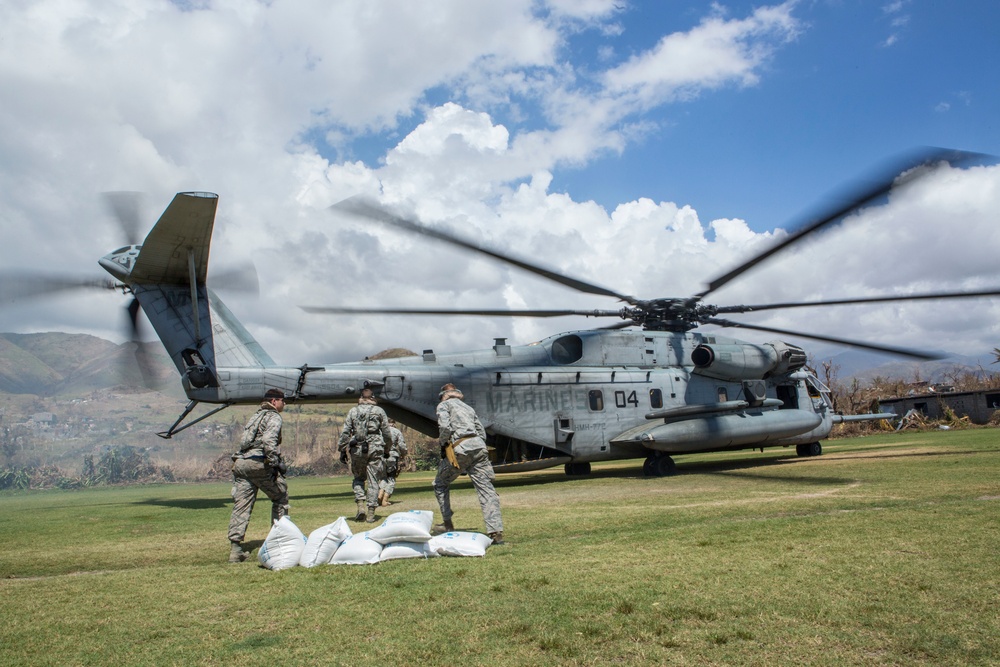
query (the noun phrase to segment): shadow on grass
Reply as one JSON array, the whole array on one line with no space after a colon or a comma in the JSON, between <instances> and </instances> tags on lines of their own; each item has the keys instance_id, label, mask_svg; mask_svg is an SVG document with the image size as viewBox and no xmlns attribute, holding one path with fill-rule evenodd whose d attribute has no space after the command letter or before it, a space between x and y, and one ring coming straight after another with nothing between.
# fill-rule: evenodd
<instances>
[{"instance_id":1,"label":"shadow on grass","mask_svg":"<svg viewBox=\"0 0 1000 667\"><path fill-rule=\"evenodd\" d=\"M795 454L775 456L759 455L738 459L702 461L685 461L683 455L676 457L677 465L676 475L708 475L737 476L767 480L779 480L814 485L840 484L852 481L841 478L812 476L772 475L765 472L768 468L816 462L850 459L925 458L934 457L982 454L979 450L913 451L891 451L892 446L879 446L866 450L827 453L820 457L801 457ZM647 479L654 482L663 478L646 477L642 470L641 459L636 458L634 466L619 462L611 467L596 469L588 475L567 476L560 467L527 473L498 475L494 483L497 488L527 488L557 483L568 483L590 479ZM178 499L151 499L139 501L134 504L161 506L192 510L217 509L232 505L229 495L210 498ZM355 501L351 488L341 491L301 495L294 492L295 476L290 481L290 495L296 500L314 500ZM474 486L464 474L451 484L451 489L470 489ZM405 493L416 489L403 483L396 491ZM259 500L266 501L262 493ZM755 470L761 472L742 472Z\"/></svg>"},{"instance_id":2,"label":"shadow on grass","mask_svg":"<svg viewBox=\"0 0 1000 667\"><path fill-rule=\"evenodd\" d=\"M180 499L170 499L152 498L134 502L135 505L149 505L192 510L218 509L232 504L232 498L228 497L202 498Z\"/></svg>"},{"instance_id":3,"label":"shadow on grass","mask_svg":"<svg viewBox=\"0 0 1000 667\"><path fill-rule=\"evenodd\" d=\"M136 501L132 505L148 505L193 510L219 509L225 507L231 507L233 501L229 495L220 495L215 497L203 498L153 498ZM292 501L312 499L327 499L331 500L350 499L352 503L354 499L353 491L349 489L347 491L312 494L308 495L302 494L296 494L294 490L295 478L291 478L289 484L289 496ZM270 503L269 499L263 492L259 492L257 502Z\"/></svg>"}]
</instances>

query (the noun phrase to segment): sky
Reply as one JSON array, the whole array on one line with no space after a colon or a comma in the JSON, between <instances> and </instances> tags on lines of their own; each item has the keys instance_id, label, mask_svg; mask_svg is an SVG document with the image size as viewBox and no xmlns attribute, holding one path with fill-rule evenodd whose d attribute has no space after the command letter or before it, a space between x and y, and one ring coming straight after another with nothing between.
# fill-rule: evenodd
<instances>
[{"instance_id":1,"label":"sky","mask_svg":"<svg viewBox=\"0 0 1000 667\"><path fill-rule=\"evenodd\" d=\"M777 241L905 152L929 145L1000 156L1000 4L985 0L956 2L809 0L767 3L604 0L407 0L259 2L240 0L0 0L0 272L32 276L47 272L104 278L97 259L128 242L101 196L110 190L143 192L143 218L150 228L177 191L211 191L220 195L208 276L251 259L262 281L260 297L218 292L277 363L296 365L356 360L392 346L445 353L488 348L498 336L516 345L595 324L595 320L463 317L343 316L308 314L297 306L601 309L619 308L612 298L584 295L507 265L421 237L331 213L331 205L359 193L430 226L571 276L641 298L684 297ZM709 295L720 306L1000 287L1000 166L990 157L969 166L938 164L913 183ZM731 318L786 329L892 345L976 355L1000 346L1000 302L984 299L768 311ZM128 297L111 291L8 300L0 305L0 332L85 332L121 342ZM832 348L807 339L781 336L819 356ZM729 334L758 343L776 336L729 330Z\"/></svg>"}]
</instances>

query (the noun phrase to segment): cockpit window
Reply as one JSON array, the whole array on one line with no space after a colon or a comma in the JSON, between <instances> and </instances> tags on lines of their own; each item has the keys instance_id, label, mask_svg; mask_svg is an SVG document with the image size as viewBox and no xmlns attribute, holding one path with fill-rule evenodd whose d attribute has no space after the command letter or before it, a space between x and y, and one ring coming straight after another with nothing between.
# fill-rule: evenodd
<instances>
[{"instance_id":1,"label":"cockpit window","mask_svg":"<svg viewBox=\"0 0 1000 667\"><path fill-rule=\"evenodd\" d=\"M809 395L813 398L818 398L824 393L830 393L830 390L816 378L812 376L807 376L806 381Z\"/></svg>"},{"instance_id":2,"label":"cockpit window","mask_svg":"<svg viewBox=\"0 0 1000 667\"><path fill-rule=\"evenodd\" d=\"M553 362L560 364L570 364L575 362L582 358L583 354L583 349L582 340L578 335L570 334L561 337L552 343L550 352Z\"/></svg>"},{"instance_id":3,"label":"cockpit window","mask_svg":"<svg viewBox=\"0 0 1000 667\"><path fill-rule=\"evenodd\" d=\"M110 254L115 255L121 254L130 251L131 250L131 246L126 246L128 247L123 247L116 250L112 253Z\"/></svg>"}]
</instances>

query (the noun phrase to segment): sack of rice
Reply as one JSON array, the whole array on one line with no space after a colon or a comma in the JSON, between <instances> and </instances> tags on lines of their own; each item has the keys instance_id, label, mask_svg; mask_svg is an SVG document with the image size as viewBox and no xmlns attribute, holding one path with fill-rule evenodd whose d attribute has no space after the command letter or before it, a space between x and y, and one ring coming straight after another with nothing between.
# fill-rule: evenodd
<instances>
[{"instance_id":1,"label":"sack of rice","mask_svg":"<svg viewBox=\"0 0 1000 667\"><path fill-rule=\"evenodd\" d=\"M331 564L372 564L378 562L383 546L369 537L369 532L356 533L343 541L331 560Z\"/></svg>"},{"instance_id":2,"label":"sack of rice","mask_svg":"<svg viewBox=\"0 0 1000 667\"><path fill-rule=\"evenodd\" d=\"M305 567L312 567L319 565L329 564L333 556L343 541L352 535L352 531L348 525L345 517L340 517L335 522L319 528L310 533L299 560L299 565Z\"/></svg>"},{"instance_id":3,"label":"sack of rice","mask_svg":"<svg viewBox=\"0 0 1000 667\"><path fill-rule=\"evenodd\" d=\"M458 531L434 536L429 543L432 549L442 556L465 556L480 557L484 556L492 541L490 537L481 533Z\"/></svg>"},{"instance_id":4,"label":"sack of rice","mask_svg":"<svg viewBox=\"0 0 1000 667\"><path fill-rule=\"evenodd\" d=\"M440 555L430 547L430 542L393 542L384 546L380 556L380 561L384 561L396 559L417 558L428 558L437 557Z\"/></svg>"},{"instance_id":5,"label":"sack of rice","mask_svg":"<svg viewBox=\"0 0 1000 667\"><path fill-rule=\"evenodd\" d=\"M403 541L408 542L428 542L431 538L431 527L433 523L433 511L427 510L411 510L391 514L384 520L382 524L369 532L372 539L384 545L393 542Z\"/></svg>"},{"instance_id":6,"label":"sack of rice","mask_svg":"<svg viewBox=\"0 0 1000 667\"><path fill-rule=\"evenodd\" d=\"M286 515L279 520L275 522L259 551L258 560L263 567L273 570L280 570L297 566L306 542L306 537L296 525Z\"/></svg>"}]
</instances>

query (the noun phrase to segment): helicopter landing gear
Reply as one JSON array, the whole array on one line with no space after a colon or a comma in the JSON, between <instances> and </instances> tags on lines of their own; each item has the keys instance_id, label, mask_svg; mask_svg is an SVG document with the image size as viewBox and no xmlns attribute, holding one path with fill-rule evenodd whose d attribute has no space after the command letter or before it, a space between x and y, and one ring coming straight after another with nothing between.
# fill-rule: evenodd
<instances>
[{"instance_id":1,"label":"helicopter landing gear","mask_svg":"<svg viewBox=\"0 0 1000 667\"><path fill-rule=\"evenodd\" d=\"M565 464L564 468L565 474L569 476L583 476L591 474L591 464L588 462L572 462Z\"/></svg>"},{"instance_id":2,"label":"helicopter landing gear","mask_svg":"<svg viewBox=\"0 0 1000 667\"><path fill-rule=\"evenodd\" d=\"M796 445L796 451L797 455L803 457L818 456L822 454L822 448L821 443L817 442L801 444Z\"/></svg>"},{"instance_id":3,"label":"helicopter landing gear","mask_svg":"<svg viewBox=\"0 0 1000 667\"><path fill-rule=\"evenodd\" d=\"M670 476L676 474L676 467L674 462L671 457L663 454L652 454L645 459L643 466L643 472L646 477L657 477Z\"/></svg>"}]
</instances>

